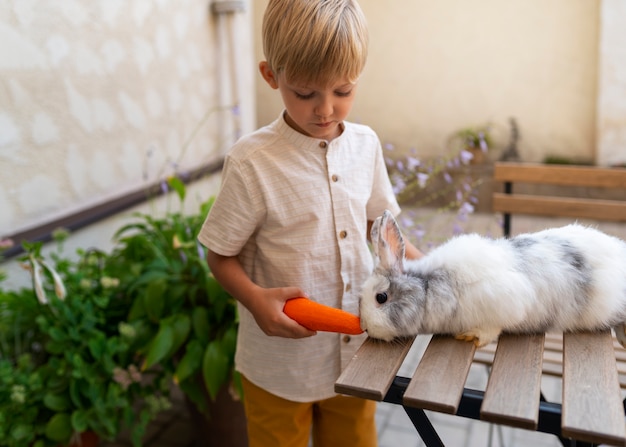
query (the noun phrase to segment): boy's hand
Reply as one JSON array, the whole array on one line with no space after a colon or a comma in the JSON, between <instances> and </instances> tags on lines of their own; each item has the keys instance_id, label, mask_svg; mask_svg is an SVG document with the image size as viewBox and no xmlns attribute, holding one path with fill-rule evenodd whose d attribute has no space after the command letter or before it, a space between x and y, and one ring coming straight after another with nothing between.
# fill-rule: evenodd
<instances>
[{"instance_id":1,"label":"boy's hand","mask_svg":"<svg viewBox=\"0 0 626 447\"><path fill-rule=\"evenodd\" d=\"M278 336L288 338L302 338L316 335L317 331L312 331L299 324L294 320L287 316L283 311L285 303L290 298L306 296L301 289L294 287L279 288L261 289L259 294L249 301L248 309L254 317L258 325L265 334L269 336Z\"/></svg>"}]
</instances>

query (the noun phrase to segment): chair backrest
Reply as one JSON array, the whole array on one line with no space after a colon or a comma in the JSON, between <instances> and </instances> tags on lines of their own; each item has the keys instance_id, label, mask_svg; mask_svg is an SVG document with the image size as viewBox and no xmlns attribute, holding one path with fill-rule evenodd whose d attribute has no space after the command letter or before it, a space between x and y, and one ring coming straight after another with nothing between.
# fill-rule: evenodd
<instances>
[{"instance_id":1,"label":"chair backrest","mask_svg":"<svg viewBox=\"0 0 626 447\"><path fill-rule=\"evenodd\" d=\"M496 162L494 168L494 181L504 183L504 192L493 192L493 211L504 213L504 236L510 236L511 214L525 214L593 219L598 220L626 222L626 169L583 166L557 165L505 162ZM551 194L516 193L513 188L514 184L550 185L562 187L567 193ZM610 198L582 197L579 192L581 187L611 190Z\"/></svg>"}]
</instances>

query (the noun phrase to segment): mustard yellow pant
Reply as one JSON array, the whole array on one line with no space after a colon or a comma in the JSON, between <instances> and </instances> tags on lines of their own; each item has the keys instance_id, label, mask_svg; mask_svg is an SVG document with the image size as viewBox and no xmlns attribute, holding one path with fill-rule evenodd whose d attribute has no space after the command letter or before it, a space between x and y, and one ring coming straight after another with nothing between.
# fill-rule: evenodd
<instances>
[{"instance_id":1,"label":"mustard yellow pant","mask_svg":"<svg viewBox=\"0 0 626 447\"><path fill-rule=\"evenodd\" d=\"M314 447L377 447L376 427L374 419L376 407L376 402L345 396L338 396L325 400L307 403L295 402L278 397L253 384L243 376L244 403L247 419L249 447L307 447L310 437L312 437Z\"/></svg>"}]
</instances>

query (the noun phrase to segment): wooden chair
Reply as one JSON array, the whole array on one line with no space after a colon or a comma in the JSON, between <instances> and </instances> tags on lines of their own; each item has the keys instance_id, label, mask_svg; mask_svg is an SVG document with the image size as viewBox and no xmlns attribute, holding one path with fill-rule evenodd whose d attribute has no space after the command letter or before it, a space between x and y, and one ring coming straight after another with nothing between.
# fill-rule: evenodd
<instances>
[{"instance_id":1,"label":"wooden chair","mask_svg":"<svg viewBox=\"0 0 626 447\"><path fill-rule=\"evenodd\" d=\"M538 215L556 217L570 217L574 220L579 219L592 219L598 221L626 222L626 169L582 166L533 164L526 163L496 162L494 168L494 180L503 184L504 192L494 191L493 196L493 211L503 213L503 232L506 237L511 236L511 218L515 214ZM544 347L543 373L550 375L562 377L563 351L562 334L547 334ZM626 391L626 352L613 336L619 380L622 389ZM491 344L477 351L474 358L475 362L492 366L496 344Z\"/></svg>"},{"instance_id":2,"label":"wooden chair","mask_svg":"<svg viewBox=\"0 0 626 447\"><path fill-rule=\"evenodd\" d=\"M493 192L493 211L504 213L504 236L510 236L511 214L522 214L565 217L579 219L583 218L605 221L626 222L626 168L607 168L582 166L529 164L525 163L497 162L494 167L494 181L504 183L504 192ZM513 184L538 185L550 185L563 188L560 193L547 195L513 192ZM613 195L617 199L609 199L589 197L580 197L580 188L596 188Z\"/></svg>"}]
</instances>

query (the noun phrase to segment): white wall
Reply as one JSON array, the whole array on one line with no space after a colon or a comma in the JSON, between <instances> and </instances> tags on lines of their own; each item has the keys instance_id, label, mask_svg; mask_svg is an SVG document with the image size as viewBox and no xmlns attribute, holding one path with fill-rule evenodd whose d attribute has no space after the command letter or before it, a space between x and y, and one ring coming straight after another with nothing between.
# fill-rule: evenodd
<instances>
[{"instance_id":1,"label":"white wall","mask_svg":"<svg viewBox=\"0 0 626 447\"><path fill-rule=\"evenodd\" d=\"M622 0L602 0L599 62L598 129L597 141L598 149L598 158L604 165L619 165L626 166L626 2Z\"/></svg>"},{"instance_id":2,"label":"white wall","mask_svg":"<svg viewBox=\"0 0 626 447\"><path fill-rule=\"evenodd\" d=\"M0 237L15 233L118 196L176 172L181 172L216 159L235 138L234 132L248 132L254 125L254 101L251 62L252 49L250 12L236 13L237 19L225 21L210 13L209 0L68 0L39 2L31 0L6 0L0 3L0 204ZM237 55L240 62L227 61L229 65L238 66L243 76L232 82L228 103L220 103L223 86L219 73L226 61L221 60L220 46ZM229 134L224 133L224 120L237 119ZM238 115L233 118L232 105L239 101Z\"/></svg>"},{"instance_id":3,"label":"white wall","mask_svg":"<svg viewBox=\"0 0 626 447\"><path fill-rule=\"evenodd\" d=\"M493 122L498 145L503 146L508 142L508 117L516 117L521 133L519 147L522 158L528 161L541 161L545 155L558 155L576 159L594 159L596 150L596 125L598 41L600 21L600 0L423 0L401 1L360 0L369 22L371 43L368 63L362 77L351 119L371 125L383 140L401 148L416 147L424 157L441 151L449 133L469 125ZM265 124L276 117L281 109L280 98L257 76L257 114L259 126ZM255 2L255 36L259 36L263 11L268 1ZM256 54L262 60L261 43L257 39ZM623 92L620 104L626 101Z\"/></svg>"}]
</instances>

